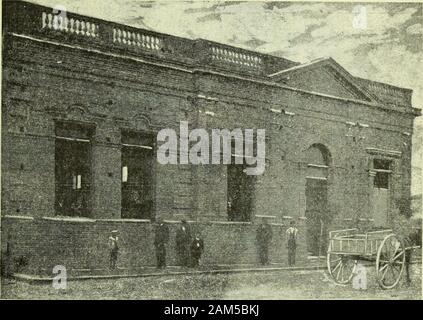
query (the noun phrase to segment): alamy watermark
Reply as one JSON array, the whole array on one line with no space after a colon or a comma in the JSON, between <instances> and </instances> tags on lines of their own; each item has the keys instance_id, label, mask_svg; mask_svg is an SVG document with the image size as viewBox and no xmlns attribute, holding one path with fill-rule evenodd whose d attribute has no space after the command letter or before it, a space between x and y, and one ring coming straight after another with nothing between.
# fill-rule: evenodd
<instances>
[{"instance_id":1,"label":"alamy watermark","mask_svg":"<svg viewBox=\"0 0 423 320\"><path fill-rule=\"evenodd\" d=\"M354 273L352 281L352 287L357 290L366 290L367 288L367 270L365 266L359 263L357 263L357 265L354 271Z\"/></svg>"},{"instance_id":2,"label":"alamy watermark","mask_svg":"<svg viewBox=\"0 0 423 320\"><path fill-rule=\"evenodd\" d=\"M61 265L55 265L53 269L53 274L55 274L52 281L52 285L54 289L61 290L67 289L67 270L65 266Z\"/></svg>"},{"instance_id":3,"label":"alamy watermark","mask_svg":"<svg viewBox=\"0 0 423 320\"><path fill-rule=\"evenodd\" d=\"M179 139L177 133L172 129L163 129L157 133L157 142L163 142L159 147L157 153L157 161L161 164L192 164L196 165L205 164L231 164L233 158L235 164L244 164L244 160L247 166L243 171L248 175L262 175L265 169L265 129L241 129L237 128L232 130L224 129L211 129L210 134L207 130L199 128L189 131L188 122L181 120L180 125Z\"/></svg>"}]
</instances>

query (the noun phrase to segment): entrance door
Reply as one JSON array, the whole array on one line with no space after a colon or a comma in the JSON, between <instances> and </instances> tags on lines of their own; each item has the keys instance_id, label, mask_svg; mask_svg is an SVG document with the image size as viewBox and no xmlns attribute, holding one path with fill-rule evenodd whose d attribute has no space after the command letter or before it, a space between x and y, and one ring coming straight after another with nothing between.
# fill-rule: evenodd
<instances>
[{"instance_id":1,"label":"entrance door","mask_svg":"<svg viewBox=\"0 0 423 320\"><path fill-rule=\"evenodd\" d=\"M327 242L326 238L327 228L325 225L327 210L327 180L323 178L319 179L313 178L306 178L306 206L307 228L307 245L308 251L314 255L324 254L326 252ZM320 245L320 253L319 250L319 243Z\"/></svg>"},{"instance_id":2,"label":"entrance door","mask_svg":"<svg viewBox=\"0 0 423 320\"><path fill-rule=\"evenodd\" d=\"M251 217L252 206L253 184L253 176L249 176L243 171L247 166L240 164L232 164L227 166L227 172L228 204L228 221L249 221Z\"/></svg>"}]
</instances>

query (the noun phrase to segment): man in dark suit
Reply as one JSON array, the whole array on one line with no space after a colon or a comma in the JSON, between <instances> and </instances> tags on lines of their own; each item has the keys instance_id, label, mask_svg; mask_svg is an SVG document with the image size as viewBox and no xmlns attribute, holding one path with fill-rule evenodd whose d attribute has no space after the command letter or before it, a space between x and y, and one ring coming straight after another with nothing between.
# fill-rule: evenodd
<instances>
[{"instance_id":1,"label":"man in dark suit","mask_svg":"<svg viewBox=\"0 0 423 320\"><path fill-rule=\"evenodd\" d=\"M268 253L269 249L269 244L272 239L273 234L270 226L265 218L263 218L262 222L258 227L256 234L257 248L259 256L260 264L265 265L269 263Z\"/></svg>"},{"instance_id":2,"label":"man in dark suit","mask_svg":"<svg viewBox=\"0 0 423 320\"><path fill-rule=\"evenodd\" d=\"M109 266L110 270L115 270L118 258L119 250L119 242L118 231L114 229L111 233L111 235L108 240L108 244L110 249L110 261Z\"/></svg>"},{"instance_id":3,"label":"man in dark suit","mask_svg":"<svg viewBox=\"0 0 423 320\"><path fill-rule=\"evenodd\" d=\"M413 250L412 247L420 246L421 248L422 242L422 232L421 228L413 228L412 232L404 239L405 247L406 247L410 248L405 251L405 263L406 279L407 285L411 285L410 268L411 263Z\"/></svg>"},{"instance_id":4,"label":"man in dark suit","mask_svg":"<svg viewBox=\"0 0 423 320\"><path fill-rule=\"evenodd\" d=\"M189 266L190 256L190 252L191 236L190 227L186 220L184 219L182 220L181 221L181 226L177 229L176 234L176 250L178 257L179 264L184 267L188 267Z\"/></svg>"},{"instance_id":5,"label":"man in dark suit","mask_svg":"<svg viewBox=\"0 0 423 320\"><path fill-rule=\"evenodd\" d=\"M204 250L204 243L200 235L201 234L197 232L191 244L191 250L192 266L194 267L198 267L199 265L199 261Z\"/></svg>"},{"instance_id":6,"label":"man in dark suit","mask_svg":"<svg viewBox=\"0 0 423 320\"><path fill-rule=\"evenodd\" d=\"M157 268L160 269L166 267L166 246L169 240L169 229L167 225L163 222L162 218L158 218L157 223L155 227L155 236L154 243L156 252L157 262Z\"/></svg>"}]
</instances>

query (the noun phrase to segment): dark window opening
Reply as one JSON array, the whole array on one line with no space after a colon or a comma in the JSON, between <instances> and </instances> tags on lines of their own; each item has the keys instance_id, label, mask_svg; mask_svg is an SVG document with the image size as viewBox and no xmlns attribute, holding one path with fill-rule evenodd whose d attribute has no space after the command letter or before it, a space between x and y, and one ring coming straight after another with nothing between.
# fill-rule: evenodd
<instances>
[{"instance_id":1,"label":"dark window opening","mask_svg":"<svg viewBox=\"0 0 423 320\"><path fill-rule=\"evenodd\" d=\"M391 172L390 167L390 161L386 160L378 159L374 159L373 167L376 172L376 174L374 178L374 186L375 188L384 189L389 189L389 177Z\"/></svg>"},{"instance_id":2,"label":"dark window opening","mask_svg":"<svg viewBox=\"0 0 423 320\"><path fill-rule=\"evenodd\" d=\"M91 139L93 132L93 127L74 123L56 123L55 156L55 172L56 194L55 207L57 215L89 217L91 213L90 203L91 179Z\"/></svg>"},{"instance_id":3,"label":"dark window opening","mask_svg":"<svg viewBox=\"0 0 423 320\"><path fill-rule=\"evenodd\" d=\"M122 164L121 209L121 214L122 218L135 219L151 219L153 214L154 206L154 146L155 138L154 134L123 131L122 134L122 139L121 160Z\"/></svg>"},{"instance_id":4,"label":"dark window opening","mask_svg":"<svg viewBox=\"0 0 423 320\"><path fill-rule=\"evenodd\" d=\"M390 161L386 160L378 159L374 159L374 169L389 170L390 170Z\"/></svg>"},{"instance_id":5,"label":"dark window opening","mask_svg":"<svg viewBox=\"0 0 423 320\"><path fill-rule=\"evenodd\" d=\"M227 205L228 221L251 221L253 199L254 193L254 176L247 175L244 171L248 166L244 158L241 164L238 164L234 161L241 156L236 153L235 143L235 139L233 139L231 144L232 148L231 164L227 166L227 193L228 201ZM256 143L254 143L253 155L256 156ZM257 141L254 135L254 141ZM245 144L244 147L244 154L245 152Z\"/></svg>"},{"instance_id":6,"label":"dark window opening","mask_svg":"<svg viewBox=\"0 0 423 320\"><path fill-rule=\"evenodd\" d=\"M376 188L385 189L389 189L389 174L387 173L377 172L374 179L374 187Z\"/></svg>"}]
</instances>

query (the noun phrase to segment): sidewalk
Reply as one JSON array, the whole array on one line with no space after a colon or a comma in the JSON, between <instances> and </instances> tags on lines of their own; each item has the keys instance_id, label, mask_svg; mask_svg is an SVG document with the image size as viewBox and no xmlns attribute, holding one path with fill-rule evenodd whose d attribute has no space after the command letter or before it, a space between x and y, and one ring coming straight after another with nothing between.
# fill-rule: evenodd
<instances>
[{"instance_id":1,"label":"sidewalk","mask_svg":"<svg viewBox=\"0 0 423 320\"><path fill-rule=\"evenodd\" d=\"M159 270L154 267L144 267L137 270L130 270L123 268L118 268L117 270L111 271L104 269L94 269L96 270L85 269L73 270L67 278L68 281L77 280L100 279L116 279L123 278L146 277L154 277L180 275L211 274L233 273L254 272L285 271L312 270L326 269L325 264L322 259L320 265L316 262L311 262L305 266L288 267L286 264L278 263L272 263L266 266L256 265L249 265L245 264L241 265L224 265L202 266L196 269L176 266L169 266L164 269ZM54 278L51 276L42 276L18 273L14 273L12 277L18 280L29 282L51 282Z\"/></svg>"},{"instance_id":2,"label":"sidewalk","mask_svg":"<svg viewBox=\"0 0 423 320\"><path fill-rule=\"evenodd\" d=\"M154 267L144 267L137 270L131 269L119 268L113 271L105 269L94 269L96 270L85 269L73 270L67 278L68 281L77 280L104 279L136 278L139 277L157 277L181 275L217 274L241 273L256 272L288 271L319 270L326 270L326 259L321 259L310 259L305 266L303 262L301 266L289 267L281 263L272 263L266 266L256 265L225 265L201 266L197 269L175 266L169 266L164 269L159 270ZM52 282L53 276L42 276L18 273L14 273L12 277L17 280L33 283L39 283ZM368 266L373 266L375 262L361 263ZM411 262L421 264L421 260Z\"/></svg>"}]
</instances>

